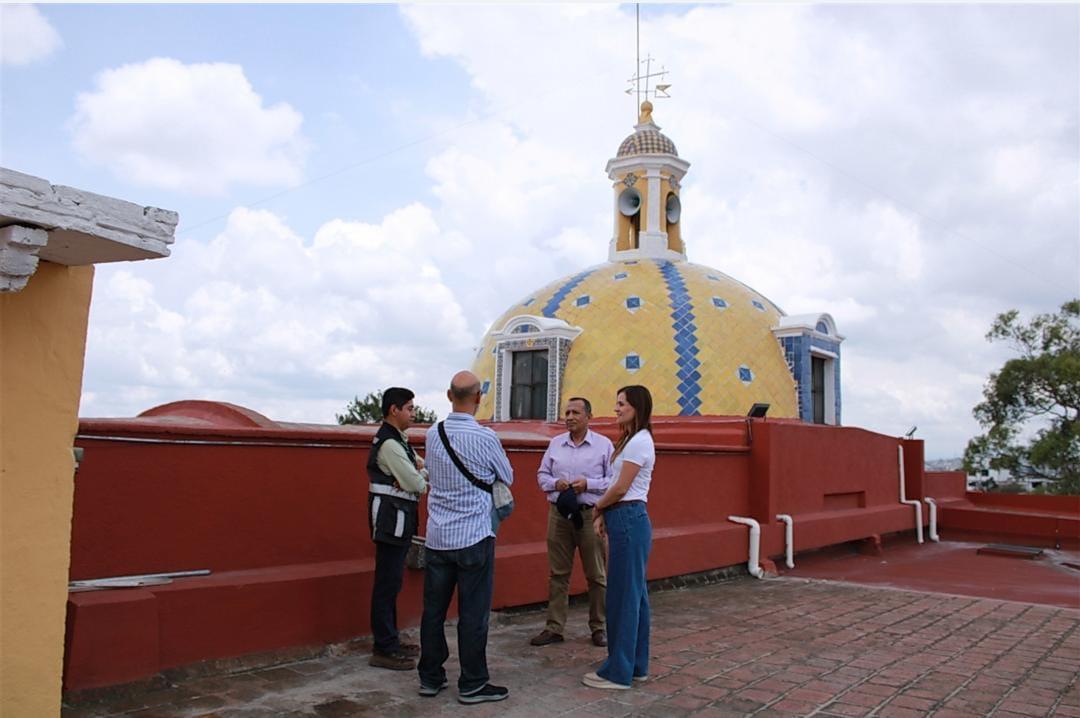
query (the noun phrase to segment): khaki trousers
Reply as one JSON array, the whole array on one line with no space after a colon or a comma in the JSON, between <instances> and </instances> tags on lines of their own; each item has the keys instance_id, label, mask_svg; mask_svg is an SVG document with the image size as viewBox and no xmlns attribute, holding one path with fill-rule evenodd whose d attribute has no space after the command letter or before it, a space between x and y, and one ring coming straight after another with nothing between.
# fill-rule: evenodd
<instances>
[{"instance_id":1,"label":"khaki trousers","mask_svg":"<svg viewBox=\"0 0 1080 718\"><path fill-rule=\"evenodd\" d=\"M554 505L549 505L547 543L550 574L549 579L549 595L546 630L563 635L568 610L569 586L573 565L575 547L580 552L582 565L587 582L590 608L589 619L590 632L605 629L606 573L607 556L604 542L596 536L592 523L594 509L590 507L582 509L583 526L580 530L575 528L573 522L561 516Z\"/></svg>"}]
</instances>

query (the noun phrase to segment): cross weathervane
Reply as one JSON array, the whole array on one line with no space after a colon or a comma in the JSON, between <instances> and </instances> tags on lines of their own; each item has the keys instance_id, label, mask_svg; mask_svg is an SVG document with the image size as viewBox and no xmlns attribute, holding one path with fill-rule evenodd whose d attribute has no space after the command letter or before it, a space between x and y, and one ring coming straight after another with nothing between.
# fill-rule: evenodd
<instances>
[{"instance_id":1,"label":"cross weathervane","mask_svg":"<svg viewBox=\"0 0 1080 718\"><path fill-rule=\"evenodd\" d=\"M650 90L650 80L654 79L661 80L666 78L668 72L662 65L659 71L652 71L651 66L655 59L648 55L638 62L638 72L628 80L631 86L626 89L626 94L637 93L638 105L644 100L648 100L651 94L653 98L669 98L668 90L672 85L668 83L657 82ZM644 66L644 74L642 74L642 66ZM641 87L644 82L644 89Z\"/></svg>"}]
</instances>

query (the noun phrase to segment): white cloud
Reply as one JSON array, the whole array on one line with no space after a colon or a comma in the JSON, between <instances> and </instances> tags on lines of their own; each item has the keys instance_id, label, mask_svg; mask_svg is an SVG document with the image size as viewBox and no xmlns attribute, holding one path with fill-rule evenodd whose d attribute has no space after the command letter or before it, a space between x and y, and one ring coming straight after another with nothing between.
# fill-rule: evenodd
<instances>
[{"instance_id":1,"label":"white cloud","mask_svg":"<svg viewBox=\"0 0 1080 718\"><path fill-rule=\"evenodd\" d=\"M238 208L230 214L225 229L210 242L181 244L169 260L134 267L103 266L99 272L88 342L88 376L116 387L141 387L141 391L87 391L81 413L90 417L99 411L134 414L156 404L187 398L210 398L237 402L282 420L330 421L351 397L389 384L440 383L454 371L454 352L470 350L473 335L452 291L445 285L425 248L439 232L426 207L414 205L392 212L376 225L333 219L317 231L313 242L300 237L272 212Z\"/></svg>"},{"instance_id":2,"label":"white cloud","mask_svg":"<svg viewBox=\"0 0 1080 718\"><path fill-rule=\"evenodd\" d=\"M25 65L45 59L63 45L60 35L34 5L26 4L2 4L0 8L0 65Z\"/></svg>"},{"instance_id":3,"label":"white cloud","mask_svg":"<svg viewBox=\"0 0 1080 718\"><path fill-rule=\"evenodd\" d=\"M289 185L299 182L309 143L301 132L302 115L285 102L267 106L249 82L241 66L223 63L185 64L173 59L157 58L100 72L93 90L78 94L75 113L70 121L74 147L86 159L109 168L116 175L139 184L195 194L223 194L232 184Z\"/></svg>"}]
</instances>

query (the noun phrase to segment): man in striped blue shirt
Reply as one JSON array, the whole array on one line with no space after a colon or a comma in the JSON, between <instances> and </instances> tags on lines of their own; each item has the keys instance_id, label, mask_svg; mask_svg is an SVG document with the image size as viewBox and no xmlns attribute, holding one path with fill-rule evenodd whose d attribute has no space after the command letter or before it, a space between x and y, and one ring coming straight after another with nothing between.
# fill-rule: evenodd
<instances>
[{"instance_id":1,"label":"man in striped blue shirt","mask_svg":"<svg viewBox=\"0 0 1080 718\"><path fill-rule=\"evenodd\" d=\"M456 587L459 597L458 646L461 671L458 681L459 703L472 704L506 699L510 692L504 687L490 685L486 657L489 615L492 603L495 535L491 526L492 495L476 486L454 465L435 424L426 434L426 462L429 484L424 603L421 630L421 652L419 664L420 696L435 696L448 685L444 664L449 655L444 626L447 611ZM478 424L474 417L482 396L480 381L473 373L464 370L453 377L448 394L453 409L443 424L450 444L462 463L480 482L490 484L499 479L510 485L513 481L512 467L494 431Z\"/></svg>"}]
</instances>

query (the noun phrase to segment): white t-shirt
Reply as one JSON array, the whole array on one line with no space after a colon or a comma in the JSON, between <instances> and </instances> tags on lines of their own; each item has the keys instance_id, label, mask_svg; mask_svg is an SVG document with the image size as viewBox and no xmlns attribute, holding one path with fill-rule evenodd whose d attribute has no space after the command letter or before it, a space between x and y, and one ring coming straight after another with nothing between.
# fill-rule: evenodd
<instances>
[{"instance_id":1,"label":"white t-shirt","mask_svg":"<svg viewBox=\"0 0 1080 718\"><path fill-rule=\"evenodd\" d=\"M655 448L651 433L646 430L639 430L627 443L612 464L612 480L616 481L620 475L624 462L630 462L641 467L631 484L630 488L621 500L626 501L636 500L647 501L648 493L655 460Z\"/></svg>"}]
</instances>

